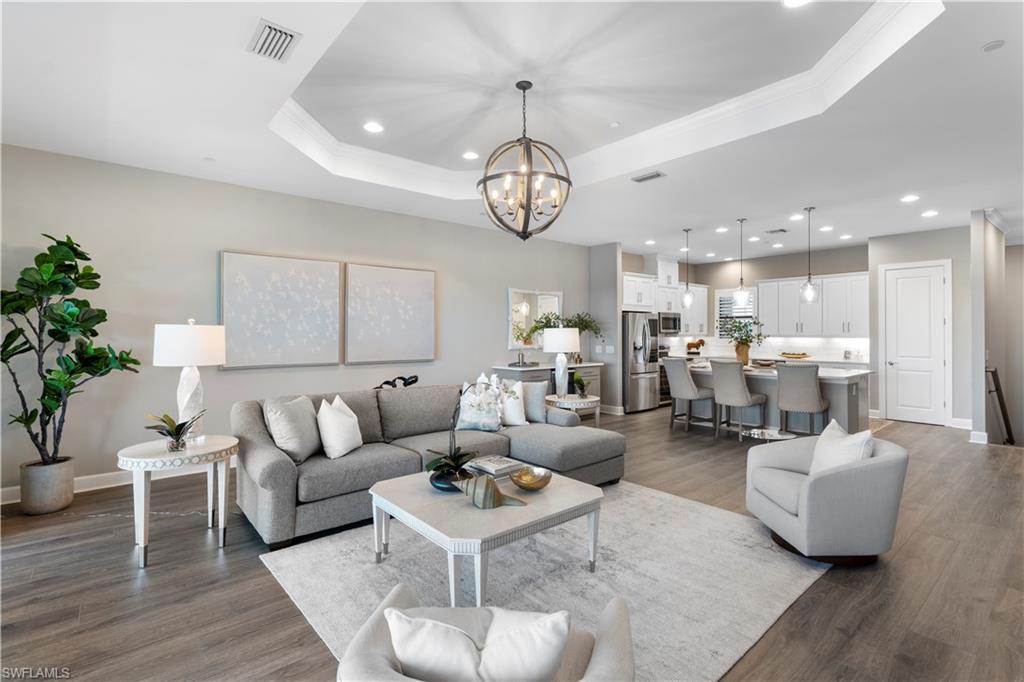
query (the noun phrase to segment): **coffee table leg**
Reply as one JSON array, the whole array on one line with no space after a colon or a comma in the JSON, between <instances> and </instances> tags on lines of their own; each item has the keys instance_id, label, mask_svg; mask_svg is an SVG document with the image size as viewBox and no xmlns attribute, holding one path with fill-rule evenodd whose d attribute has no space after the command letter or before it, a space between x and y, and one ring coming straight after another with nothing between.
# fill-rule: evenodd
<instances>
[{"instance_id":1,"label":"coffee table leg","mask_svg":"<svg viewBox=\"0 0 1024 682\"><path fill-rule=\"evenodd\" d=\"M378 564L382 562L382 549L385 523L384 518L386 515L384 510L374 504L373 509L374 541L375 560Z\"/></svg>"},{"instance_id":2,"label":"coffee table leg","mask_svg":"<svg viewBox=\"0 0 1024 682\"><path fill-rule=\"evenodd\" d=\"M600 509L593 512L589 513L587 517L588 529L588 540L589 568L590 572L595 572L596 566L598 535L599 517Z\"/></svg>"},{"instance_id":3,"label":"coffee table leg","mask_svg":"<svg viewBox=\"0 0 1024 682\"><path fill-rule=\"evenodd\" d=\"M391 516L385 512L382 516L382 550L384 555L389 554L389 544L390 524Z\"/></svg>"},{"instance_id":4,"label":"coffee table leg","mask_svg":"<svg viewBox=\"0 0 1024 682\"><path fill-rule=\"evenodd\" d=\"M461 558L452 552L448 552L449 592L450 590L450 603L452 608L457 607L457 595L459 579L459 566L461 562Z\"/></svg>"},{"instance_id":5,"label":"coffee table leg","mask_svg":"<svg viewBox=\"0 0 1024 682\"><path fill-rule=\"evenodd\" d=\"M208 528L213 528L216 520L216 502L215 502L217 486L217 463L209 463L207 470L208 516Z\"/></svg>"},{"instance_id":6,"label":"coffee table leg","mask_svg":"<svg viewBox=\"0 0 1024 682\"><path fill-rule=\"evenodd\" d=\"M482 607L486 597L485 593L486 591L488 556L486 552L481 552L480 554L474 555L476 606Z\"/></svg>"},{"instance_id":7,"label":"coffee table leg","mask_svg":"<svg viewBox=\"0 0 1024 682\"><path fill-rule=\"evenodd\" d=\"M148 556L148 518L150 503L150 493L151 471L133 470L134 523L135 529L135 538L139 553L139 567L146 568Z\"/></svg>"}]
</instances>

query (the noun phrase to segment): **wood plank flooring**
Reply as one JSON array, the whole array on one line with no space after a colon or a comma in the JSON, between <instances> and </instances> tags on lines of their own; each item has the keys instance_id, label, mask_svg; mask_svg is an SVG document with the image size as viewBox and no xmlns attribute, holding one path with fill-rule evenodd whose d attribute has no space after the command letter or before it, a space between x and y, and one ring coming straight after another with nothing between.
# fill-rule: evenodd
<instances>
[{"instance_id":1,"label":"wood plank flooring","mask_svg":"<svg viewBox=\"0 0 1024 682\"><path fill-rule=\"evenodd\" d=\"M134 554L130 486L80 494L66 512L40 517L24 517L15 505L4 506L0 517L2 576L1 658L5 667L69 667L74 680L240 680L273 679L334 680L336 661L257 557L267 549L236 508L229 517L228 546L219 551L215 531L205 529L205 477L191 476L153 482L150 567L140 571ZM877 435L909 447L911 458L894 548L872 567L833 569L807 591L725 677L729 680L1024 680L1024 449L967 444L967 432L915 424L889 423ZM707 429L669 430L667 408L628 417L602 416L602 426L625 433L629 443L625 479L743 514L747 442L715 441Z\"/></svg>"}]
</instances>

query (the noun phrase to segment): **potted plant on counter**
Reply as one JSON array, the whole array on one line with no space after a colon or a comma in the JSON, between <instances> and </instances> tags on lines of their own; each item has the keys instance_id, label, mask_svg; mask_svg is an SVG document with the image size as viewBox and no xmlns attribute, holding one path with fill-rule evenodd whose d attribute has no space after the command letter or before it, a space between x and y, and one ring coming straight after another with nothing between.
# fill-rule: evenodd
<instances>
[{"instance_id":1,"label":"potted plant on counter","mask_svg":"<svg viewBox=\"0 0 1024 682\"><path fill-rule=\"evenodd\" d=\"M71 296L77 291L98 289L100 276L91 266L81 264L92 259L69 236L62 240L44 234L53 244L34 257L34 265L21 270L14 289L0 291L0 311L9 326L2 343L2 362L11 377L22 412L11 415L11 423L22 424L41 461L22 464L20 470L21 506L26 514L43 514L66 508L73 499L73 459L62 454L61 447L70 396L81 393L84 385L113 371L137 372L138 361L127 351L97 345L92 341L99 333L96 328L108 318L105 311L91 306L88 300ZM11 363L20 355L31 355L32 367L40 385L40 396L33 401L29 399L18 375Z\"/></svg>"},{"instance_id":2,"label":"potted plant on counter","mask_svg":"<svg viewBox=\"0 0 1024 682\"><path fill-rule=\"evenodd\" d=\"M763 324L757 319L724 318L721 323L720 329L735 345L736 358L745 365L749 365L749 352L751 343L759 345L768 337L761 332Z\"/></svg>"}]
</instances>

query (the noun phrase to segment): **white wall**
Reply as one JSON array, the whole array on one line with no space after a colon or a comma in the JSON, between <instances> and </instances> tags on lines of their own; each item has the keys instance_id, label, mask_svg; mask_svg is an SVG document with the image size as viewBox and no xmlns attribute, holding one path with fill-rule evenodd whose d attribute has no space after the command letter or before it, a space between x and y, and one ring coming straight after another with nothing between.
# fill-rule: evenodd
<instances>
[{"instance_id":1,"label":"white wall","mask_svg":"<svg viewBox=\"0 0 1024 682\"><path fill-rule=\"evenodd\" d=\"M1024 245L1008 246L1005 251L1006 285L1006 337L1007 341L1006 364L1006 372L1000 375L1007 401L1010 418L1017 444L1024 446L1024 354L1021 341L1024 337Z\"/></svg>"},{"instance_id":2,"label":"white wall","mask_svg":"<svg viewBox=\"0 0 1024 682\"><path fill-rule=\"evenodd\" d=\"M946 259L952 259L953 333L953 397L952 414L954 419L970 419L972 415L971 390L971 240L969 227L961 227L872 238L868 244L868 258L870 277L871 368L877 373L871 376L870 408L878 409L877 355L878 333L878 269L880 265Z\"/></svg>"},{"instance_id":3,"label":"white wall","mask_svg":"<svg viewBox=\"0 0 1024 682\"><path fill-rule=\"evenodd\" d=\"M3 202L2 287L11 289L19 271L46 243L39 233L70 234L92 255L103 285L87 298L110 313L99 340L134 350L143 363L140 375L113 375L94 382L70 403L63 451L75 457L77 476L114 471L117 449L152 436L144 429L146 412L174 412L177 369L151 367L152 325L157 322L183 322L191 316L206 324L218 321L218 252L226 249L433 269L437 271L438 360L431 363L348 367L342 366L230 371L202 369L208 411L207 432L226 432L230 404L242 399L293 393L359 389L401 374L418 374L422 383L459 382L513 356L507 349L507 287L563 291L566 312L589 310L589 249L538 238L525 243L497 232L46 153L3 146ZM36 457L21 427L3 426L2 486L17 484L19 463ZM3 380L3 415L18 411L9 377Z\"/></svg>"}]
</instances>

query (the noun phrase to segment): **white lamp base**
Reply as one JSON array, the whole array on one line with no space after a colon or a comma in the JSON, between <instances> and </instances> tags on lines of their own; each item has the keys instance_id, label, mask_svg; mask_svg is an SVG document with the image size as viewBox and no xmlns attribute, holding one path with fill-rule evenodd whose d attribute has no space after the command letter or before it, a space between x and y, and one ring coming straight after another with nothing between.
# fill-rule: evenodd
<instances>
[{"instance_id":1,"label":"white lamp base","mask_svg":"<svg viewBox=\"0 0 1024 682\"><path fill-rule=\"evenodd\" d=\"M555 360L555 393L559 398L563 398L567 395L568 385L568 361L565 353L558 353Z\"/></svg>"},{"instance_id":2,"label":"white lamp base","mask_svg":"<svg viewBox=\"0 0 1024 682\"><path fill-rule=\"evenodd\" d=\"M178 418L179 422L189 420L203 409L203 392L198 367L193 366L182 368L177 389ZM195 440L202 436L203 419L199 419L193 426L188 436L188 440Z\"/></svg>"}]
</instances>

